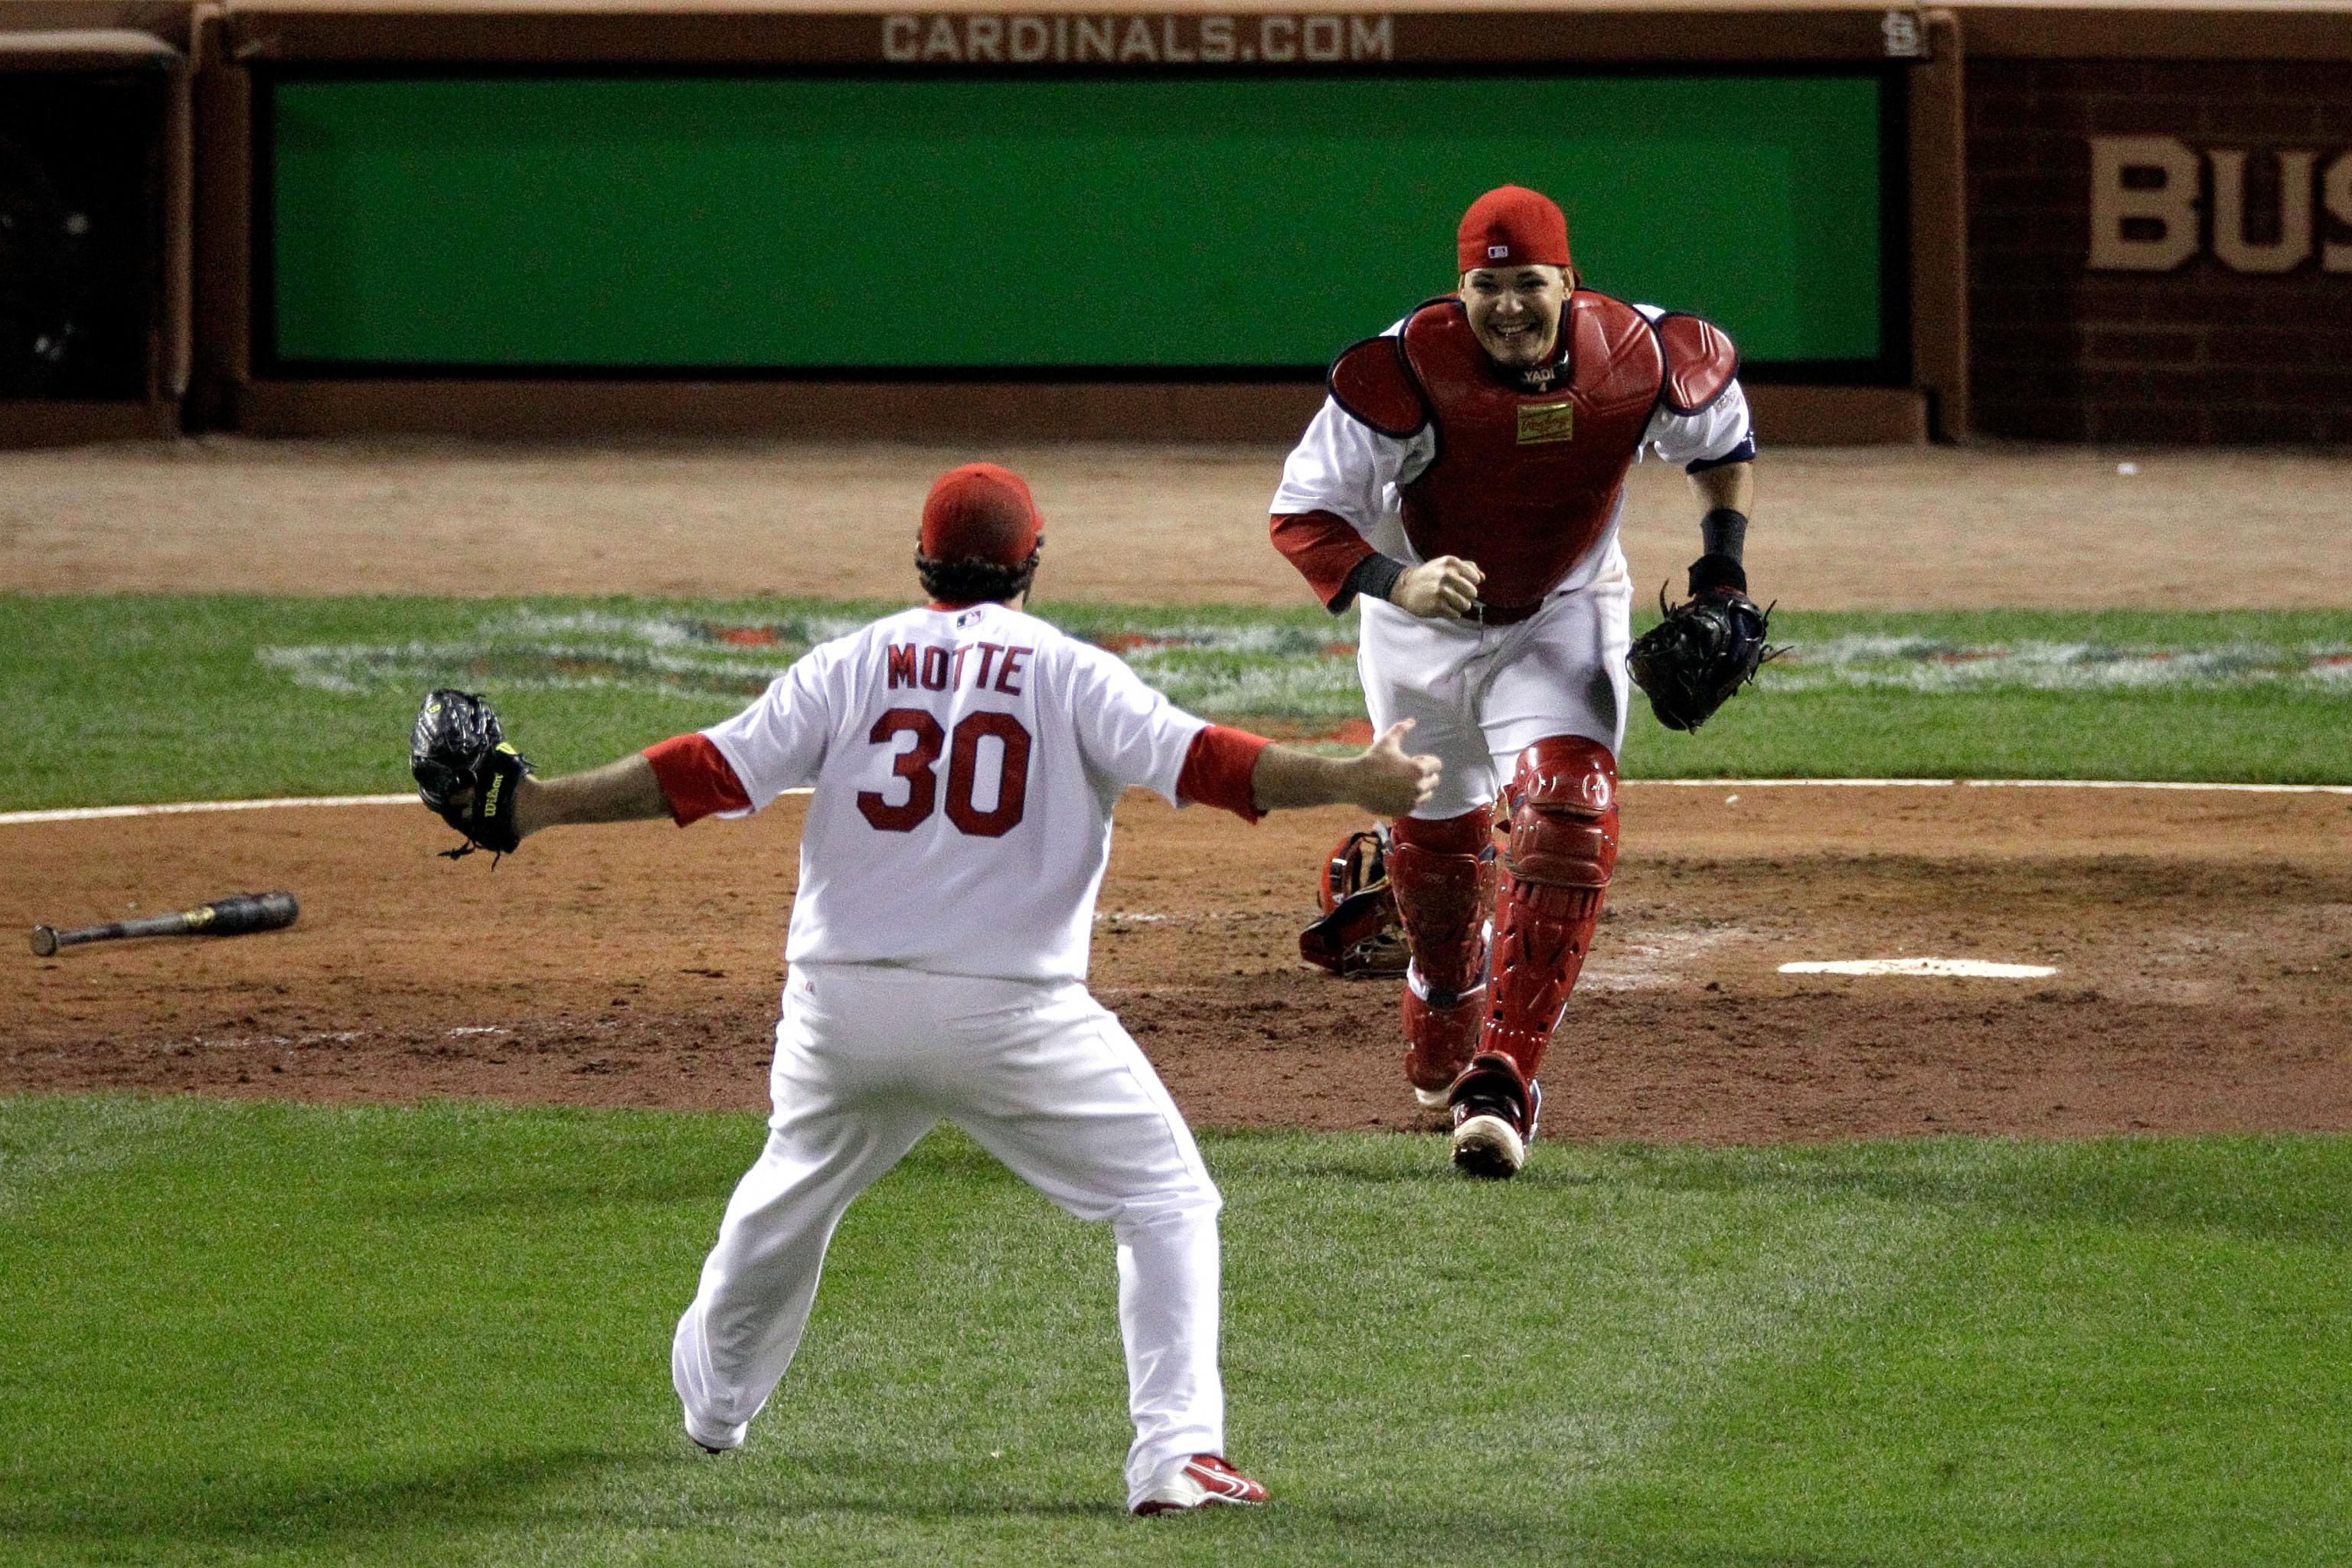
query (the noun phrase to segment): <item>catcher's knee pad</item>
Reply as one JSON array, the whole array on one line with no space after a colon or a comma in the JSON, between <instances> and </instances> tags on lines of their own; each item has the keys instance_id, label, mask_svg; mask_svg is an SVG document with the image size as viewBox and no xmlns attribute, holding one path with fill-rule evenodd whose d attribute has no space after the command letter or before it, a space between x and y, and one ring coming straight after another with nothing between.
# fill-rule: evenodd
<instances>
[{"instance_id":1,"label":"catcher's knee pad","mask_svg":"<svg viewBox=\"0 0 2352 1568\"><path fill-rule=\"evenodd\" d=\"M1504 864L1515 880L1554 886L1599 889L1608 886L1617 855L1619 836L1614 759L1606 747L1580 736L1557 736L1539 741L1519 754L1510 789L1511 820Z\"/></svg>"},{"instance_id":2,"label":"catcher's knee pad","mask_svg":"<svg viewBox=\"0 0 2352 1568\"><path fill-rule=\"evenodd\" d=\"M1510 839L1504 858L1507 873L1498 916L1488 1012L1480 1049L1509 1057L1529 1079L1534 1076L1581 969L1617 858L1618 836L1614 762L1607 749L1590 740L1564 735L1538 742L1519 757L1513 780Z\"/></svg>"},{"instance_id":3,"label":"catcher's knee pad","mask_svg":"<svg viewBox=\"0 0 2352 1568\"><path fill-rule=\"evenodd\" d=\"M1444 1006L1475 984L1485 962L1486 927L1496 889L1493 809L1484 805L1454 817L1433 820L1402 817L1393 824L1386 869L1412 954L1412 967L1433 1001Z\"/></svg>"}]
</instances>

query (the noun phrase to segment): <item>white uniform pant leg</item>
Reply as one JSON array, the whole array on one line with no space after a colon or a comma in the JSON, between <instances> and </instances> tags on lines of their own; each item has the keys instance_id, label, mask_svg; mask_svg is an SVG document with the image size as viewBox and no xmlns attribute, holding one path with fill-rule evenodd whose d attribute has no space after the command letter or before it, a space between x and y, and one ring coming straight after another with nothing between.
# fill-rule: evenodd
<instances>
[{"instance_id":1,"label":"white uniform pant leg","mask_svg":"<svg viewBox=\"0 0 2352 1568\"><path fill-rule=\"evenodd\" d=\"M997 1038L981 1054L950 1116L992 1153L1058 1205L1081 1219L1110 1221L1117 1242L1120 1317L1135 1435L1125 1468L1130 1507L1166 1469L1193 1454L1224 1452L1223 1396L1219 1363L1220 1261L1217 1215L1223 1203L1180 1113L1144 1055L1116 1019L1076 984L1040 990L1041 1005L1024 1016L972 1019Z\"/></svg>"},{"instance_id":2,"label":"white uniform pant leg","mask_svg":"<svg viewBox=\"0 0 2352 1568\"><path fill-rule=\"evenodd\" d=\"M678 1322L673 1341L673 1375L689 1436L713 1447L735 1446L790 1365L810 1315L827 1246L844 1212L856 1196L898 1162L936 1121L936 1110L883 1095L863 1094L822 1024L787 991L772 1081L775 1107L766 1147L734 1191L701 1275L698 1294Z\"/></svg>"},{"instance_id":3,"label":"white uniform pant leg","mask_svg":"<svg viewBox=\"0 0 2352 1568\"><path fill-rule=\"evenodd\" d=\"M1135 1431L1124 1471L1130 1509L1163 1473L1193 1454L1223 1454L1225 1446L1223 1394L1220 1366L1221 1241L1214 1205L1138 1219L1115 1219L1120 1324L1129 1377L1130 1416Z\"/></svg>"},{"instance_id":4,"label":"white uniform pant leg","mask_svg":"<svg viewBox=\"0 0 2352 1568\"><path fill-rule=\"evenodd\" d=\"M1583 588L1554 595L1530 619L1503 630L1506 638L1482 691L1478 718L1495 774L1507 781L1520 752L1541 739L1564 734L1581 736L1607 746L1613 757L1621 752L1627 719L1630 679L1624 661L1630 647L1631 579L1620 572Z\"/></svg>"},{"instance_id":5,"label":"white uniform pant leg","mask_svg":"<svg viewBox=\"0 0 2352 1568\"><path fill-rule=\"evenodd\" d=\"M1428 821L1455 817L1493 801L1500 791L1491 745L1479 720L1486 686L1515 627L1489 628L1463 621L1422 619L1379 599L1363 601L1358 664L1369 716L1376 734L1400 720L1413 719L1414 728L1405 742L1408 752L1438 755L1444 767L1436 791L1410 815Z\"/></svg>"}]
</instances>

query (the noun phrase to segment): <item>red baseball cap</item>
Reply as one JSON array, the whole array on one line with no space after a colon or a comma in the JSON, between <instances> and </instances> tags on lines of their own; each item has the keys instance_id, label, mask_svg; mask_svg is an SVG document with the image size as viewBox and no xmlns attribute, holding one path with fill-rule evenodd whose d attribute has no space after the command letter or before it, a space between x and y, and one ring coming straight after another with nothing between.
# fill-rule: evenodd
<instances>
[{"instance_id":1,"label":"red baseball cap","mask_svg":"<svg viewBox=\"0 0 2352 1568\"><path fill-rule=\"evenodd\" d=\"M1013 567L1026 562L1041 537L1043 519L1024 481L1008 469L985 462L962 465L945 473L933 484L922 511L919 550L934 561L980 560Z\"/></svg>"},{"instance_id":2,"label":"red baseball cap","mask_svg":"<svg viewBox=\"0 0 2352 1568\"><path fill-rule=\"evenodd\" d=\"M1537 191L1517 185L1506 185L1488 191L1473 202L1462 218L1457 233L1458 269L1534 264L1570 268L1571 264L1565 215L1556 204Z\"/></svg>"}]
</instances>

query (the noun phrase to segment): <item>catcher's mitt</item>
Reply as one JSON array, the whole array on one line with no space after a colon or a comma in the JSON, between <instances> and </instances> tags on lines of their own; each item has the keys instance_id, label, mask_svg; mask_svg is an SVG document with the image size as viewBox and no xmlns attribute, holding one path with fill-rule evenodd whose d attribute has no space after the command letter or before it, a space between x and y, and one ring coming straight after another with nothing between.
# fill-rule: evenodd
<instances>
[{"instance_id":1,"label":"catcher's mitt","mask_svg":"<svg viewBox=\"0 0 2352 1568\"><path fill-rule=\"evenodd\" d=\"M1663 585L1659 599L1664 620L1633 642L1627 656L1628 671L1648 697L1658 722L1672 730L1695 731L1744 685L1753 681L1761 664L1783 651L1768 646L1769 610L1759 607L1740 590L1727 585L1711 588L1677 605L1667 606Z\"/></svg>"},{"instance_id":2,"label":"catcher's mitt","mask_svg":"<svg viewBox=\"0 0 2352 1568\"><path fill-rule=\"evenodd\" d=\"M433 690L422 703L411 734L411 766L423 803L467 837L466 845L442 853L454 859L483 847L499 854L514 852L520 840L513 821L519 779L531 771L530 763L505 741L499 720L488 701L478 695L446 688Z\"/></svg>"},{"instance_id":3,"label":"catcher's mitt","mask_svg":"<svg viewBox=\"0 0 2352 1568\"><path fill-rule=\"evenodd\" d=\"M1300 934L1300 952L1307 961L1345 977L1394 975L1404 973L1409 957L1403 929L1384 870L1388 835L1384 825L1342 837L1327 858L1318 879L1318 899L1323 915Z\"/></svg>"}]
</instances>

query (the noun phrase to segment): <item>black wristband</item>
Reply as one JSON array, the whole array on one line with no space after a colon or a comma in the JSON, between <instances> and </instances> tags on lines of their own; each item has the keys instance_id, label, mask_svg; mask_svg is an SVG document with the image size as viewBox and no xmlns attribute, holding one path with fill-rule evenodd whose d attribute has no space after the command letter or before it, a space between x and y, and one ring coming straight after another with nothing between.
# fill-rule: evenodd
<instances>
[{"instance_id":1,"label":"black wristband","mask_svg":"<svg viewBox=\"0 0 2352 1568\"><path fill-rule=\"evenodd\" d=\"M1717 507L1706 513L1700 521L1703 552L1707 555L1718 555L1726 557L1736 565L1742 562L1745 533L1748 520L1744 513L1727 507Z\"/></svg>"},{"instance_id":2,"label":"black wristband","mask_svg":"<svg viewBox=\"0 0 2352 1568\"><path fill-rule=\"evenodd\" d=\"M1688 569L1688 592L1693 598L1717 588L1728 587L1745 595L1747 591L1747 581L1742 563L1732 556L1710 551L1699 557Z\"/></svg>"},{"instance_id":3,"label":"black wristband","mask_svg":"<svg viewBox=\"0 0 2352 1568\"><path fill-rule=\"evenodd\" d=\"M1345 584L1346 590L1350 594L1384 600L1390 599L1396 583L1406 568L1402 563L1375 552L1362 560L1351 572Z\"/></svg>"}]
</instances>

